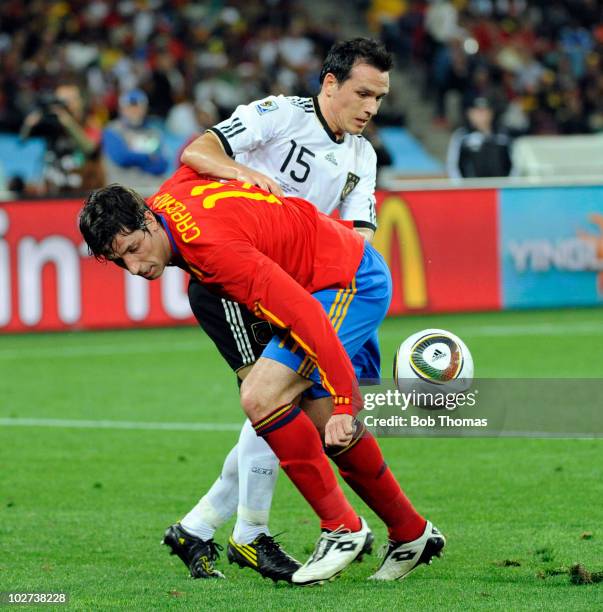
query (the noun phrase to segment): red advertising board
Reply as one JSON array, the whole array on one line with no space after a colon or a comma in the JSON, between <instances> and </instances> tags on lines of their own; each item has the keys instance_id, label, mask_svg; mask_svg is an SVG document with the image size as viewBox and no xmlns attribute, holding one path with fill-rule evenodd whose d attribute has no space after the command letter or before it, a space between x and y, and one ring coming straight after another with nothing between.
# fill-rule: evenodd
<instances>
[{"instance_id":1,"label":"red advertising board","mask_svg":"<svg viewBox=\"0 0 603 612\"><path fill-rule=\"evenodd\" d=\"M474 310L501 309L498 252L497 189L483 190L456 190L395 193L385 192L378 193L378 209L379 229L375 238L375 244L390 266L393 282L393 296L389 314Z\"/></svg>"},{"instance_id":2,"label":"red advertising board","mask_svg":"<svg viewBox=\"0 0 603 612\"><path fill-rule=\"evenodd\" d=\"M186 291L187 279L183 272L174 268L155 283L134 277L113 265L101 265L89 256L78 230L76 218L82 201L55 201L11 203L0 205L0 330L10 332L44 330L109 328L170 325L193 322Z\"/></svg>"},{"instance_id":3,"label":"red advertising board","mask_svg":"<svg viewBox=\"0 0 603 612\"><path fill-rule=\"evenodd\" d=\"M159 280L150 283L112 265L100 265L90 257L78 231L76 218L81 201L58 200L39 202L21 202L0 204L0 331L9 332L156 326L192 323L186 288L188 279L180 269L169 268ZM393 299L390 313L427 312L499 309L500 303L497 234L497 192L493 190L380 193L378 199L379 227L375 244L389 262L394 283Z\"/></svg>"}]
</instances>

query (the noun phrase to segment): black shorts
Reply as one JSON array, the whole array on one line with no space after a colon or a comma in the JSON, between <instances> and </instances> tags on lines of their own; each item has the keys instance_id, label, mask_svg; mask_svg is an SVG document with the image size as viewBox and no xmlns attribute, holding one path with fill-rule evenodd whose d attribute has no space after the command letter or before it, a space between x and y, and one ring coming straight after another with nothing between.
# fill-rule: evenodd
<instances>
[{"instance_id":1,"label":"black shorts","mask_svg":"<svg viewBox=\"0 0 603 612\"><path fill-rule=\"evenodd\" d=\"M252 315L245 307L209 292L203 285L194 278L190 279L188 289L188 295L191 308L199 324L215 344L221 354L235 372L244 367L253 364L259 357L274 334L271 324Z\"/></svg>"}]
</instances>

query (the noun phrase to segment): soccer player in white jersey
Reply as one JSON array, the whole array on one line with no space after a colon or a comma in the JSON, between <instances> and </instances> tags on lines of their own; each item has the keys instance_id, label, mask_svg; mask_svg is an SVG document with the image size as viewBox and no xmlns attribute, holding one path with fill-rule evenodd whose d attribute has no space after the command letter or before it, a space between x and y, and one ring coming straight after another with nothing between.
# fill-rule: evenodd
<instances>
[{"instance_id":1,"label":"soccer player in white jersey","mask_svg":"<svg viewBox=\"0 0 603 612\"><path fill-rule=\"evenodd\" d=\"M388 92L392 57L378 42L368 39L355 39L334 44L324 63L320 76L321 90L316 98L273 96L238 107L231 117L211 128L183 151L182 161L202 174L254 184L278 196L287 195L306 198L326 214L338 210L341 217L353 221L356 229L371 241L376 227L375 201L376 155L371 145L361 134L368 121L377 113L382 99ZM270 535L268 521L278 469L278 460L262 438L257 436L248 420L242 429L238 443L226 457L221 474L209 491L181 521L167 530L163 541L183 560L195 578L224 577L214 566L218 548L213 539L215 530L237 512L237 521L228 545L228 559L274 580L288 580L299 566ZM242 381L272 336L272 330L267 322L259 320L237 304L214 296L193 279L189 286L189 299L196 318ZM353 362L359 379L378 379L380 375L379 349L375 335ZM423 555L421 550L414 561L382 565L375 579L400 578L417 565ZM417 534L431 536L431 525L417 515Z\"/></svg>"}]
</instances>

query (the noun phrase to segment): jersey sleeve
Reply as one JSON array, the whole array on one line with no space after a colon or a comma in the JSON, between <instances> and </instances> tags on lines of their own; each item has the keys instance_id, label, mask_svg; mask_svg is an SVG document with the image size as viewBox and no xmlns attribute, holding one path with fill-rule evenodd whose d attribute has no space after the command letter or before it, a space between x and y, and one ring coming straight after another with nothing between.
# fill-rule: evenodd
<instances>
[{"instance_id":1,"label":"jersey sleeve","mask_svg":"<svg viewBox=\"0 0 603 612\"><path fill-rule=\"evenodd\" d=\"M219 138L227 154L232 157L238 154L252 150L261 144L270 141L279 131L286 127L290 119L290 115L284 107L285 103L284 99L272 96L244 105L238 106L230 117L209 129L213 133Z\"/></svg>"},{"instance_id":2,"label":"jersey sleeve","mask_svg":"<svg viewBox=\"0 0 603 612\"><path fill-rule=\"evenodd\" d=\"M320 302L283 270L278 264L244 241L230 241L227 245L213 248L210 256L203 259L204 282L218 287L227 297L244 305L257 316L270 322L281 328L290 330L291 336L303 349L317 367L324 387L332 396L335 406L334 413L354 413L352 398L356 407L359 392L353 366L330 321Z\"/></svg>"},{"instance_id":3,"label":"jersey sleeve","mask_svg":"<svg viewBox=\"0 0 603 612\"><path fill-rule=\"evenodd\" d=\"M340 217L344 219L353 221L355 227L363 227L375 230L377 226L375 193L376 183L376 153L368 141L364 140L362 148L359 153L360 163L356 165L360 173L356 178L351 172L348 176L344 191L348 188L353 186L352 190L346 195L340 205ZM356 180L356 186L352 185Z\"/></svg>"}]
</instances>

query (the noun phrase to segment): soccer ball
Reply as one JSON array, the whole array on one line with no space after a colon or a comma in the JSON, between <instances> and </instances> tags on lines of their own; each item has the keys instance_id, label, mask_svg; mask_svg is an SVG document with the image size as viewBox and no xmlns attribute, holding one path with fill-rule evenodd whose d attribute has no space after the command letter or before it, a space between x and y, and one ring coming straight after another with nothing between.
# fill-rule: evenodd
<instances>
[{"instance_id":1,"label":"soccer ball","mask_svg":"<svg viewBox=\"0 0 603 612\"><path fill-rule=\"evenodd\" d=\"M401 343L395 355L393 369L393 375L396 386L404 393L411 393L411 403L417 406L438 408L444 406L436 399L441 396L451 398L468 390L473 380L474 365L472 356L466 344L456 335L448 331L440 329L427 329L414 333Z\"/></svg>"}]
</instances>

